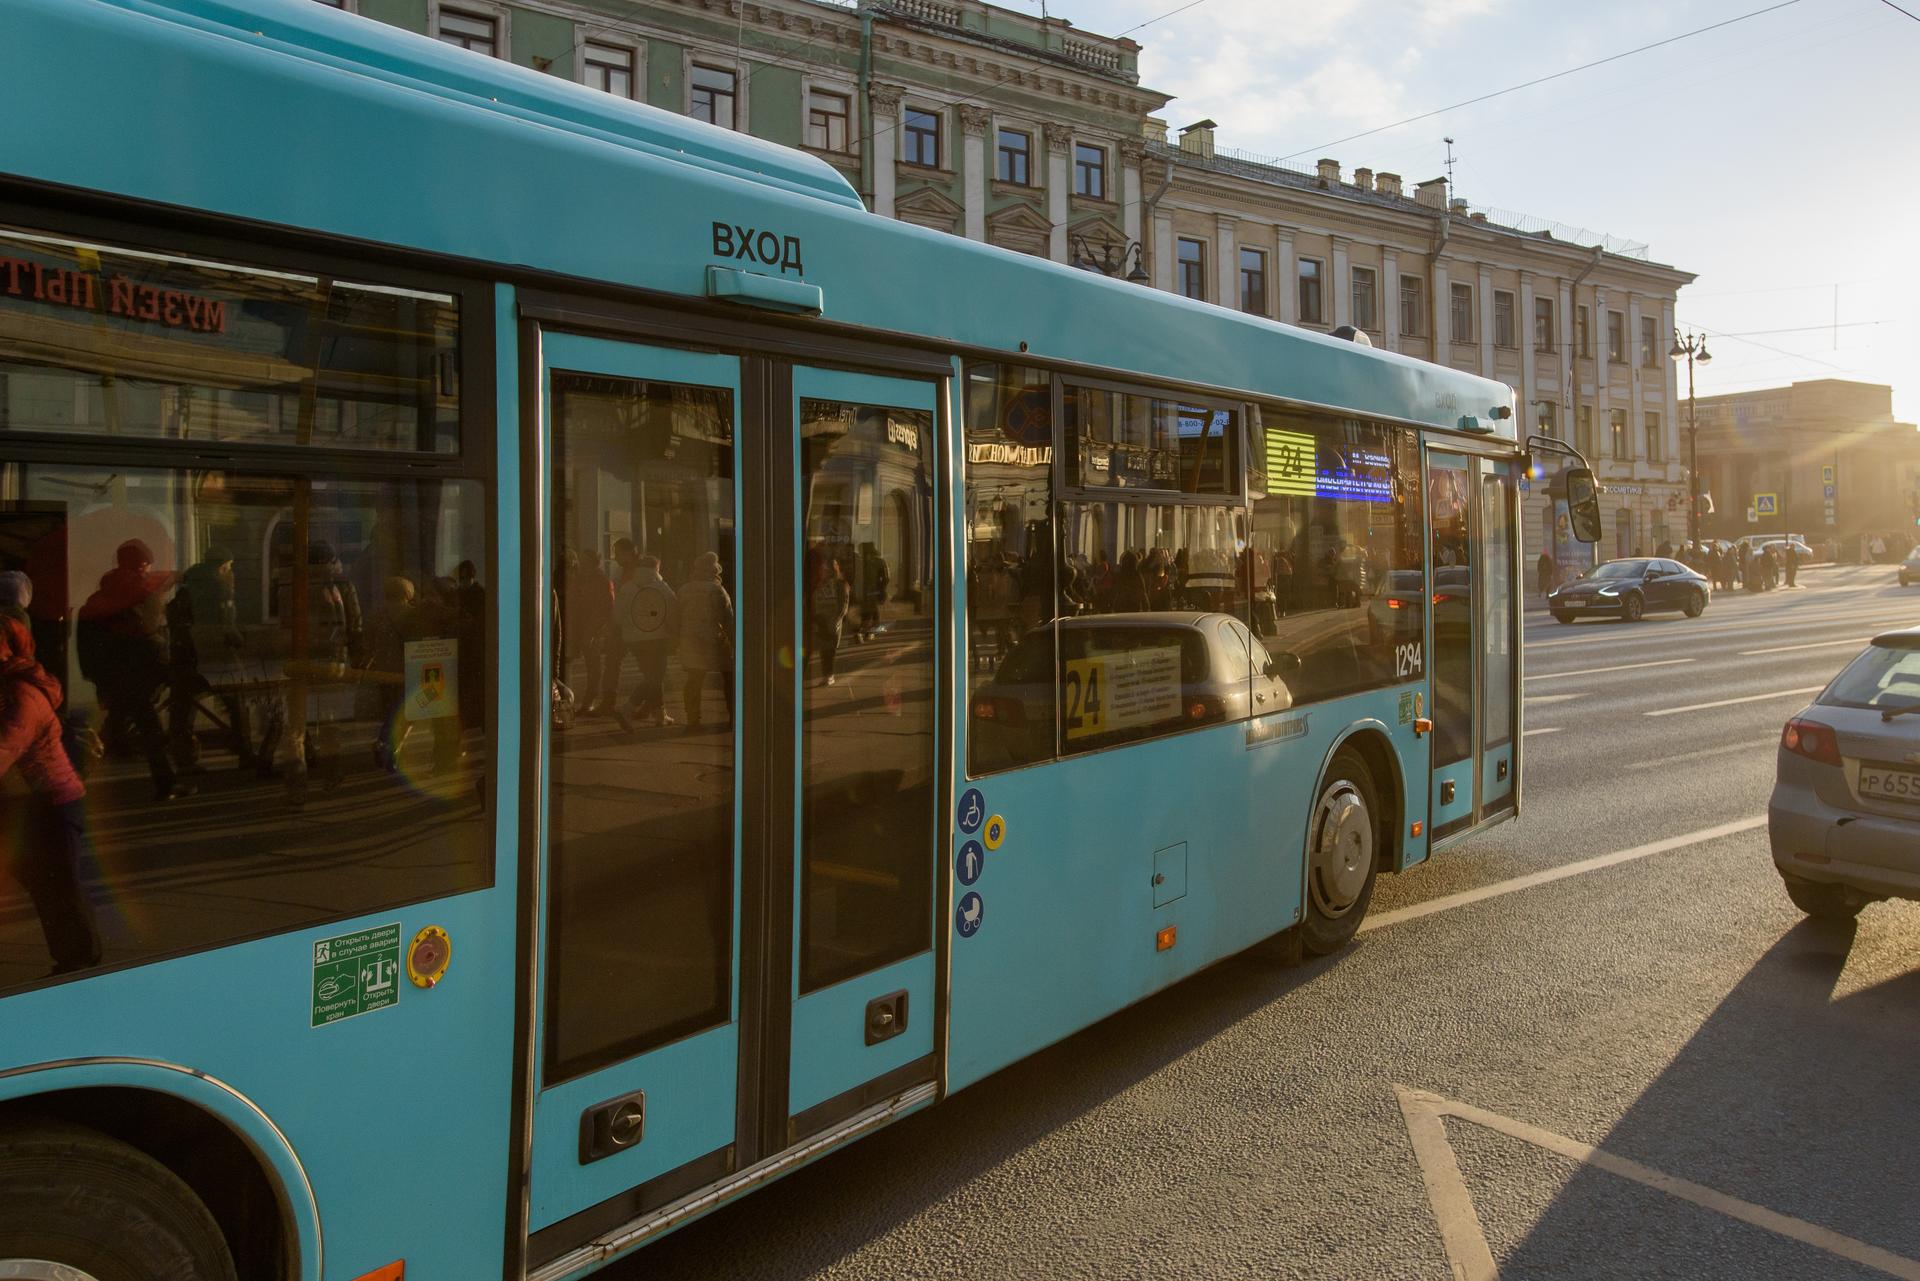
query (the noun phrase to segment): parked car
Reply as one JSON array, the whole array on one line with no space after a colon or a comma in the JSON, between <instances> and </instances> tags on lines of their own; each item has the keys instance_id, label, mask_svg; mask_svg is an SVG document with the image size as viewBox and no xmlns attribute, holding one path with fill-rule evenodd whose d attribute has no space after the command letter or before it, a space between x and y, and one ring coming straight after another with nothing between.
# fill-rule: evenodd
<instances>
[{"instance_id":1,"label":"parked car","mask_svg":"<svg viewBox=\"0 0 1920 1281\"><path fill-rule=\"evenodd\" d=\"M1045 759L1054 753L1055 707L1060 708L1062 740L1069 752L1092 750L1208 724L1239 720L1288 709L1293 703L1284 677L1301 666L1291 655L1273 656L1239 619L1227 614L1172 610L1068 617L1031 629L1018 640L993 675L970 699L970 733L975 764L998 768ZM1057 668L1054 652L1055 624L1060 642Z\"/></svg>"},{"instance_id":2,"label":"parked car","mask_svg":"<svg viewBox=\"0 0 1920 1281\"><path fill-rule=\"evenodd\" d=\"M1899 585L1904 588L1920 580L1920 545L1916 545L1898 567L1898 577Z\"/></svg>"},{"instance_id":3,"label":"parked car","mask_svg":"<svg viewBox=\"0 0 1920 1281\"><path fill-rule=\"evenodd\" d=\"M1794 903L1811 916L1851 918L1867 903L1888 897L1920 900L1920 627L1878 635L1809 705L1785 724L1778 753L1777 776L1767 815L1773 860Z\"/></svg>"},{"instance_id":4,"label":"parked car","mask_svg":"<svg viewBox=\"0 0 1920 1281\"><path fill-rule=\"evenodd\" d=\"M1790 546L1798 558L1800 564L1805 565L1817 559L1814 550L1808 543L1798 538L1776 539L1763 541L1755 550L1762 553L1771 547L1777 558L1783 559L1786 551Z\"/></svg>"},{"instance_id":5,"label":"parked car","mask_svg":"<svg viewBox=\"0 0 1920 1281\"><path fill-rule=\"evenodd\" d=\"M1425 573L1419 570L1395 570L1388 573L1384 591L1371 597L1368 604L1369 639L1375 645L1418 639L1424 634L1424 598L1427 579Z\"/></svg>"},{"instance_id":6,"label":"parked car","mask_svg":"<svg viewBox=\"0 0 1920 1281\"><path fill-rule=\"evenodd\" d=\"M1548 594L1547 603L1555 619L1566 624L1585 614L1611 615L1632 623L1651 611L1680 610L1690 617L1699 617L1711 599L1712 586L1706 577L1674 560L1663 558L1632 558L1606 561Z\"/></svg>"}]
</instances>

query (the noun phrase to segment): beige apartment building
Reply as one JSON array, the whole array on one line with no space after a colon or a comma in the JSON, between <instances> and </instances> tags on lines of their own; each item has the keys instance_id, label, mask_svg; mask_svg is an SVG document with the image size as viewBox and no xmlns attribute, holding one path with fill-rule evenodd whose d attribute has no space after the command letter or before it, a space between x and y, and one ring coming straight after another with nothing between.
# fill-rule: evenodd
<instances>
[{"instance_id":1,"label":"beige apartment building","mask_svg":"<svg viewBox=\"0 0 1920 1281\"><path fill-rule=\"evenodd\" d=\"M1137 42L971 0L320 0L548 73L816 153L843 171L874 212L1324 331L1353 323L1383 348L1500 378L1516 389L1524 425L1573 443L1597 465L1610 511L1605 557L1685 537L1685 485L1670 346L1676 293L1693 275L1648 260L1645 247L1467 205L1438 177L1414 181L1325 158L1306 170L1217 149L1214 121L1190 123L1171 138L1160 113L1171 99L1139 84ZM1525 495L1524 548L1529 565L1547 545L1564 564L1588 553L1555 534L1548 468Z\"/></svg>"},{"instance_id":2,"label":"beige apartment building","mask_svg":"<svg viewBox=\"0 0 1920 1281\"><path fill-rule=\"evenodd\" d=\"M1698 398L1696 403L1702 478L1717 510L1702 525L1708 537L1732 538L1751 533L1795 533L1814 541L1837 539L1847 559L1858 553L1858 539L1878 534L1904 548L1920 531L1920 428L1893 419L1890 387L1835 379L1796 382L1787 387Z\"/></svg>"}]
</instances>

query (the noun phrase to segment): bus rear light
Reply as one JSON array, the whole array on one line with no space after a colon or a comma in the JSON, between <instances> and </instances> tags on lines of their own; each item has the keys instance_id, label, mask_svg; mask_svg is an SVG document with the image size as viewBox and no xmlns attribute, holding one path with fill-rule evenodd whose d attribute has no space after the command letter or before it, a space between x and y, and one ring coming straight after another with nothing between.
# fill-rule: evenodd
<instances>
[{"instance_id":1,"label":"bus rear light","mask_svg":"<svg viewBox=\"0 0 1920 1281\"><path fill-rule=\"evenodd\" d=\"M1156 934L1156 952L1162 952L1169 950L1175 946L1177 939L1177 926L1169 925L1158 930Z\"/></svg>"},{"instance_id":2,"label":"bus rear light","mask_svg":"<svg viewBox=\"0 0 1920 1281\"><path fill-rule=\"evenodd\" d=\"M1782 733L1781 746L1789 751L1819 762L1835 766L1842 764L1835 733L1831 727L1817 722L1797 718L1788 721Z\"/></svg>"}]
</instances>

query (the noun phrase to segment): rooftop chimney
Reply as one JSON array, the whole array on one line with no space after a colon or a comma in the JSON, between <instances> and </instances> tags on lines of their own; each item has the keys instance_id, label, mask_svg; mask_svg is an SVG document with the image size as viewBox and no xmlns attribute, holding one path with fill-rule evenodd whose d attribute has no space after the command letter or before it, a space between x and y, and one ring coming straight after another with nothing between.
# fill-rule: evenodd
<instances>
[{"instance_id":1,"label":"rooftop chimney","mask_svg":"<svg viewBox=\"0 0 1920 1281\"><path fill-rule=\"evenodd\" d=\"M1211 159L1214 154L1214 131L1217 126L1212 119L1204 119L1184 127L1180 132L1180 149Z\"/></svg>"},{"instance_id":2,"label":"rooftop chimney","mask_svg":"<svg viewBox=\"0 0 1920 1281\"><path fill-rule=\"evenodd\" d=\"M1168 135L1168 124L1164 119L1148 117L1143 121L1143 136L1145 140L1163 145L1167 143Z\"/></svg>"},{"instance_id":3,"label":"rooftop chimney","mask_svg":"<svg viewBox=\"0 0 1920 1281\"><path fill-rule=\"evenodd\" d=\"M1464 199L1455 197L1448 202L1448 206L1451 213L1458 215L1465 215L1468 210L1468 203Z\"/></svg>"},{"instance_id":4,"label":"rooftop chimney","mask_svg":"<svg viewBox=\"0 0 1920 1281\"><path fill-rule=\"evenodd\" d=\"M1441 210L1445 210L1447 206L1447 181L1443 178L1435 178L1416 184L1416 200L1422 205Z\"/></svg>"},{"instance_id":5,"label":"rooftop chimney","mask_svg":"<svg viewBox=\"0 0 1920 1281\"><path fill-rule=\"evenodd\" d=\"M1401 176L1393 173L1381 172L1375 178L1375 190L1378 195L1400 198L1403 194Z\"/></svg>"},{"instance_id":6,"label":"rooftop chimney","mask_svg":"<svg viewBox=\"0 0 1920 1281\"><path fill-rule=\"evenodd\" d=\"M1340 181L1341 172L1339 162L1335 159L1322 158L1318 160L1316 166L1319 182L1324 186L1336 184Z\"/></svg>"},{"instance_id":7,"label":"rooftop chimney","mask_svg":"<svg viewBox=\"0 0 1920 1281\"><path fill-rule=\"evenodd\" d=\"M1370 168L1358 167L1353 172L1353 185L1363 190L1370 190L1373 183L1373 172Z\"/></svg>"}]
</instances>

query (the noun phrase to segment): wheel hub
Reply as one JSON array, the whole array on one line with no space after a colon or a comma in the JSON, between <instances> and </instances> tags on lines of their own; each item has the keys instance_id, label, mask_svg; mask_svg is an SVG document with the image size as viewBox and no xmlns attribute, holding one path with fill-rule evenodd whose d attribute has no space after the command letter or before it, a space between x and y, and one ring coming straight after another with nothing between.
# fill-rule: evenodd
<instances>
[{"instance_id":1,"label":"wheel hub","mask_svg":"<svg viewBox=\"0 0 1920 1281\"><path fill-rule=\"evenodd\" d=\"M1310 852L1309 887L1316 909L1325 917L1336 918L1351 910L1364 887L1374 859L1374 824L1363 797L1352 783L1342 780L1329 785L1316 808L1316 838Z\"/></svg>"},{"instance_id":2,"label":"wheel hub","mask_svg":"<svg viewBox=\"0 0 1920 1281\"><path fill-rule=\"evenodd\" d=\"M0 1281L96 1281L92 1274L71 1266L44 1260L12 1258L0 1260Z\"/></svg>"}]
</instances>

